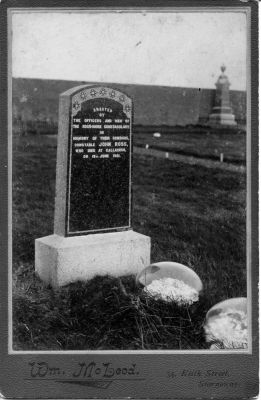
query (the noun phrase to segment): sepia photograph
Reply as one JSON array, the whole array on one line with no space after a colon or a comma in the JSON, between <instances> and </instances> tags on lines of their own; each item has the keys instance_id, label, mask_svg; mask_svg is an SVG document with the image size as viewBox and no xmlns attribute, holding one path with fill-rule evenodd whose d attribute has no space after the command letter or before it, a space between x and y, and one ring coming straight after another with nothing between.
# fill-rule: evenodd
<instances>
[{"instance_id":1,"label":"sepia photograph","mask_svg":"<svg viewBox=\"0 0 261 400\"><path fill-rule=\"evenodd\" d=\"M138 364L133 361L116 368L114 364L91 358L96 355L122 357L148 357L185 355L203 357L233 357L233 369L237 365L236 357L252 355L253 346L253 287L258 283L253 278L251 251L251 146L252 142L251 117L251 98L250 7L172 7L8 8L8 119L9 179L9 230L8 353L14 356L28 356L26 384L46 379L65 384L106 389L118 380L143 381ZM175 377L197 380L195 395L229 393L245 393L253 387L251 382L243 389L239 379L223 366L221 361L218 370L185 365L177 371L172 368L164 372L170 383ZM75 365L70 375L39 356L66 357L71 354L71 358L88 355Z\"/></svg>"},{"instance_id":2,"label":"sepia photograph","mask_svg":"<svg viewBox=\"0 0 261 400\"><path fill-rule=\"evenodd\" d=\"M248 349L246 230L246 129L247 123L246 94L246 12L183 13L179 12L85 13L13 12L12 19L13 206L13 350L126 350L244 349Z\"/></svg>"}]
</instances>

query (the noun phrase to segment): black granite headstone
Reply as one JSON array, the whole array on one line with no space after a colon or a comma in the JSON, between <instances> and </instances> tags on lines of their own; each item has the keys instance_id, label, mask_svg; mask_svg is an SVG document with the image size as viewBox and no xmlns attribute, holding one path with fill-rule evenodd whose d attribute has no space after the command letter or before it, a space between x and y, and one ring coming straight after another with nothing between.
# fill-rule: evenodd
<instances>
[{"instance_id":1,"label":"black granite headstone","mask_svg":"<svg viewBox=\"0 0 261 400\"><path fill-rule=\"evenodd\" d=\"M77 235L98 232L123 230L131 227L131 163L132 141L131 135L132 117L132 102L130 98L117 90L106 87L88 87L77 92L72 96L71 107L71 125L69 131L68 174L66 235Z\"/></svg>"}]
</instances>

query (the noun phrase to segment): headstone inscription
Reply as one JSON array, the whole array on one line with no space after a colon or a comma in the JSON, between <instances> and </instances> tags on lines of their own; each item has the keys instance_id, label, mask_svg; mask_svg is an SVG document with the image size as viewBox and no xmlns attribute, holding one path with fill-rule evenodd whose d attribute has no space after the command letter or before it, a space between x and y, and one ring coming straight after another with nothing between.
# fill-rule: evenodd
<instances>
[{"instance_id":1,"label":"headstone inscription","mask_svg":"<svg viewBox=\"0 0 261 400\"><path fill-rule=\"evenodd\" d=\"M70 154L69 163L67 206L66 235L130 228L131 224L131 215L130 211L131 203L131 118L132 107L131 99L116 90L99 87L97 88L87 88L75 94L72 99L72 114L69 150Z\"/></svg>"},{"instance_id":2,"label":"headstone inscription","mask_svg":"<svg viewBox=\"0 0 261 400\"><path fill-rule=\"evenodd\" d=\"M80 279L85 280L97 275L111 274L117 276L135 273L150 263L150 238L133 231L131 225L132 135L132 100L125 94L114 88L95 85L87 85L73 88L60 95L56 177L56 188L54 234L37 240L35 244L35 267L38 274L45 282L58 286Z\"/></svg>"}]
</instances>

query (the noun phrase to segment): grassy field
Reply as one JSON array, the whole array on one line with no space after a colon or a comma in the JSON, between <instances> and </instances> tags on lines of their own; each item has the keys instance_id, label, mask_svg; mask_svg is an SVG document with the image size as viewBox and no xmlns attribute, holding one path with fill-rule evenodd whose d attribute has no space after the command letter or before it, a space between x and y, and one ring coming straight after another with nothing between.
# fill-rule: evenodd
<instances>
[{"instance_id":1,"label":"grassy field","mask_svg":"<svg viewBox=\"0 0 261 400\"><path fill-rule=\"evenodd\" d=\"M246 134L242 132L233 133L222 131L220 133L203 130L201 132L194 133L196 132L167 133L163 133L160 138L154 137L152 133L140 133L134 136L134 145L145 147L147 143L152 148L160 149L164 151L172 151L179 154L190 155L202 158L207 158L215 160L220 160L220 154L223 153L224 157L224 161L240 164L245 164L246 158Z\"/></svg>"},{"instance_id":2,"label":"grassy field","mask_svg":"<svg viewBox=\"0 0 261 400\"><path fill-rule=\"evenodd\" d=\"M79 349L198 349L207 347L204 338L203 324L207 310L216 303L230 297L246 296L246 284L245 175L241 173L190 165L148 156L134 155L133 178L133 229L150 236L152 241L152 261L174 261L182 263L194 269L203 281L204 291L199 302L189 308L170 305L147 298L135 284L135 277L130 276L117 279L110 277L97 277L86 283L78 282L56 290L47 287L34 275L34 239L53 233L56 150L56 140L46 137L28 136L14 139L13 148L13 347L18 350L27 349L41 350L54 349L58 350ZM237 136L234 145L237 152Z\"/></svg>"}]
</instances>

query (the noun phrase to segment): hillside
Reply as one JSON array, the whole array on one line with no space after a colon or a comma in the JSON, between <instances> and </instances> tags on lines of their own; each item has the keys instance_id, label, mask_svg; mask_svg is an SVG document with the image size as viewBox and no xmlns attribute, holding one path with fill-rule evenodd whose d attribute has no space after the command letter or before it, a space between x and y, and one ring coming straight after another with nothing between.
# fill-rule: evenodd
<instances>
[{"instance_id":1,"label":"hillside","mask_svg":"<svg viewBox=\"0 0 261 400\"><path fill-rule=\"evenodd\" d=\"M134 102L134 124L148 126L160 126L164 125L169 126L196 124L207 121L210 112L214 102L215 90L209 89L158 86L140 85L118 84L109 83L103 85L108 85L116 87L130 96ZM72 87L91 82L75 81L51 80L18 78L13 78L12 90L13 94L13 112L14 122L18 119L25 121L44 121L51 124L57 124L58 118L58 112L59 94ZM236 91L231 91L231 104L237 120L240 124L244 124L246 116L246 92Z\"/></svg>"}]
</instances>

